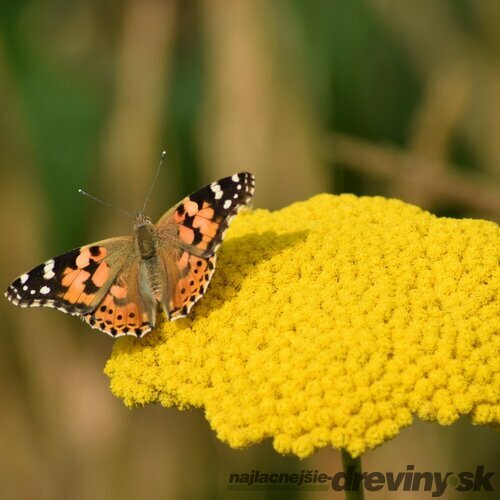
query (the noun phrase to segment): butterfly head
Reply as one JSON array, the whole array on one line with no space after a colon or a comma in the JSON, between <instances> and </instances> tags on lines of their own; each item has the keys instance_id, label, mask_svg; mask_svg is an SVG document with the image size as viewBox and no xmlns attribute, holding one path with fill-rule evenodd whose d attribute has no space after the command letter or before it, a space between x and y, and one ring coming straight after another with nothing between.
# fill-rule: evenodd
<instances>
[{"instance_id":1,"label":"butterfly head","mask_svg":"<svg viewBox=\"0 0 500 500\"><path fill-rule=\"evenodd\" d=\"M135 215L134 230L144 226L148 226L153 224L152 220L141 212L137 212Z\"/></svg>"}]
</instances>

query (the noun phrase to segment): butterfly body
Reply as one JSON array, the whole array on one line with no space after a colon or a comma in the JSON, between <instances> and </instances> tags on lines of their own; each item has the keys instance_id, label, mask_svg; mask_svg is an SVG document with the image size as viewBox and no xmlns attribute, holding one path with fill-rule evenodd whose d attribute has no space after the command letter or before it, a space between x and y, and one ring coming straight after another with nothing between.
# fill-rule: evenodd
<instances>
[{"instance_id":1,"label":"butterfly body","mask_svg":"<svg viewBox=\"0 0 500 500\"><path fill-rule=\"evenodd\" d=\"M150 259L156 255L157 241L157 234L151 221L141 214L140 213L134 226L134 243L138 251L143 259Z\"/></svg>"},{"instance_id":2,"label":"butterfly body","mask_svg":"<svg viewBox=\"0 0 500 500\"><path fill-rule=\"evenodd\" d=\"M231 220L252 197L254 189L254 175L244 172L220 180L205 187L187 197L163 215L156 224L141 213L137 214L131 236L112 238L74 249L36 267L13 281L4 295L14 304L20 307L51 307L81 318L91 326L114 337L125 335L143 336L154 327L158 309L162 309L168 320L174 320L186 316L194 305L205 293L215 268L217 250Z\"/></svg>"}]
</instances>

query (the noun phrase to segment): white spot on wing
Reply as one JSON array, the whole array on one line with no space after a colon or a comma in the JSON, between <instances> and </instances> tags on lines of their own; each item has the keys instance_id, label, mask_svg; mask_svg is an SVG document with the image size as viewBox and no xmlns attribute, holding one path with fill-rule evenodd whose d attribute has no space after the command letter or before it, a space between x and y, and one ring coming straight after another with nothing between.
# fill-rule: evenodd
<instances>
[{"instance_id":1,"label":"white spot on wing","mask_svg":"<svg viewBox=\"0 0 500 500\"><path fill-rule=\"evenodd\" d=\"M21 284L23 284L28 280L29 276L30 275L26 273L19 277Z\"/></svg>"},{"instance_id":2,"label":"white spot on wing","mask_svg":"<svg viewBox=\"0 0 500 500\"><path fill-rule=\"evenodd\" d=\"M45 286L41 288L40 291L41 294L48 294L50 292L50 288L46 286Z\"/></svg>"},{"instance_id":3,"label":"white spot on wing","mask_svg":"<svg viewBox=\"0 0 500 500\"><path fill-rule=\"evenodd\" d=\"M223 207L224 209L228 209L231 206L232 202L232 201L228 199L224 202Z\"/></svg>"},{"instance_id":4,"label":"white spot on wing","mask_svg":"<svg viewBox=\"0 0 500 500\"><path fill-rule=\"evenodd\" d=\"M31 291L30 289L30 294L33 295L35 294L35 290L33 288Z\"/></svg>"},{"instance_id":5,"label":"white spot on wing","mask_svg":"<svg viewBox=\"0 0 500 500\"><path fill-rule=\"evenodd\" d=\"M44 279L48 280L53 278L55 275L55 273L53 271L54 265L54 261L52 260L48 260L50 261L47 261L44 267L44 276L43 274Z\"/></svg>"},{"instance_id":6,"label":"white spot on wing","mask_svg":"<svg viewBox=\"0 0 500 500\"><path fill-rule=\"evenodd\" d=\"M240 178L239 180L239 176L238 174L234 174L231 178L234 182L239 182Z\"/></svg>"},{"instance_id":7,"label":"white spot on wing","mask_svg":"<svg viewBox=\"0 0 500 500\"><path fill-rule=\"evenodd\" d=\"M221 190L214 192L215 193L214 195L215 199L219 199L222 198L223 194L223 191ZM219 188L220 190L220 185Z\"/></svg>"},{"instance_id":8,"label":"white spot on wing","mask_svg":"<svg viewBox=\"0 0 500 500\"><path fill-rule=\"evenodd\" d=\"M215 193L220 192L221 190L221 188L219 184L217 183L212 183L210 186L211 190Z\"/></svg>"}]
</instances>

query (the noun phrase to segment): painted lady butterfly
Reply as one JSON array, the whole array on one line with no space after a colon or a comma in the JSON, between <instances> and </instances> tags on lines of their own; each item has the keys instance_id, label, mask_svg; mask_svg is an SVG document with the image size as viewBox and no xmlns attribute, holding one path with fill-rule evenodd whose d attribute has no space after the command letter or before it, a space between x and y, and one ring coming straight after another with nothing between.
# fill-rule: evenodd
<instances>
[{"instance_id":1,"label":"painted lady butterfly","mask_svg":"<svg viewBox=\"0 0 500 500\"><path fill-rule=\"evenodd\" d=\"M194 305L205 293L215 268L216 254L231 220L253 195L255 182L252 174L243 172L219 180L193 193L164 214L155 225L142 212L136 216L132 236L107 239L72 250L46 262L17 278L8 288L4 295L15 305L21 307L51 307L81 318L92 327L115 337L130 335L141 337L150 331L155 325L157 311L160 305L169 320L185 317Z\"/></svg>"}]
</instances>

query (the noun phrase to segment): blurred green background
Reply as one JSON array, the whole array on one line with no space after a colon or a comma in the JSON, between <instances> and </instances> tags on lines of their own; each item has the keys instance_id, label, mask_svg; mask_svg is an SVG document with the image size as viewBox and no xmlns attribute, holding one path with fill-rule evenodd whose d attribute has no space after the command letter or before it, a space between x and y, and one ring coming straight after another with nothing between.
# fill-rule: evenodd
<instances>
[{"instance_id":1,"label":"blurred green background","mask_svg":"<svg viewBox=\"0 0 500 500\"><path fill-rule=\"evenodd\" d=\"M129 219L76 194L79 187L132 212L141 206L163 148L169 158L149 203L148 213L155 218L190 191L227 174L250 169L257 177L257 187L254 206L275 209L321 192L395 196L441 215L500 220L500 6L495 0L311 0L170 0L22 0L0 2L0 215L2 235L0 276L4 287L19 274L54 255L90 241L131 232ZM231 492L226 489L229 473L257 470L291 472L314 468L328 473L341 469L340 452L326 448L307 460L277 456L269 443L238 452L218 442L200 410L183 411L150 407L130 411L111 395L102 369L112 346L110 339L57 312L42 310L20 311L3 300L0 305L1 325L0 497L5 499L272 498L314 499L331 497L333 492ZM417 471L473 471L478 464L497 472L500 455L498 434L491 429L474 427L465 419L448 428L417 422L391 441L364 456L363 466L366 471L400 471L414 463ZM429 498L429 493L391 493L389 498ZM448 490L443 498L484 498ZM365 495L386 499L387 491Z\"/></svg>"}]
</instances>

